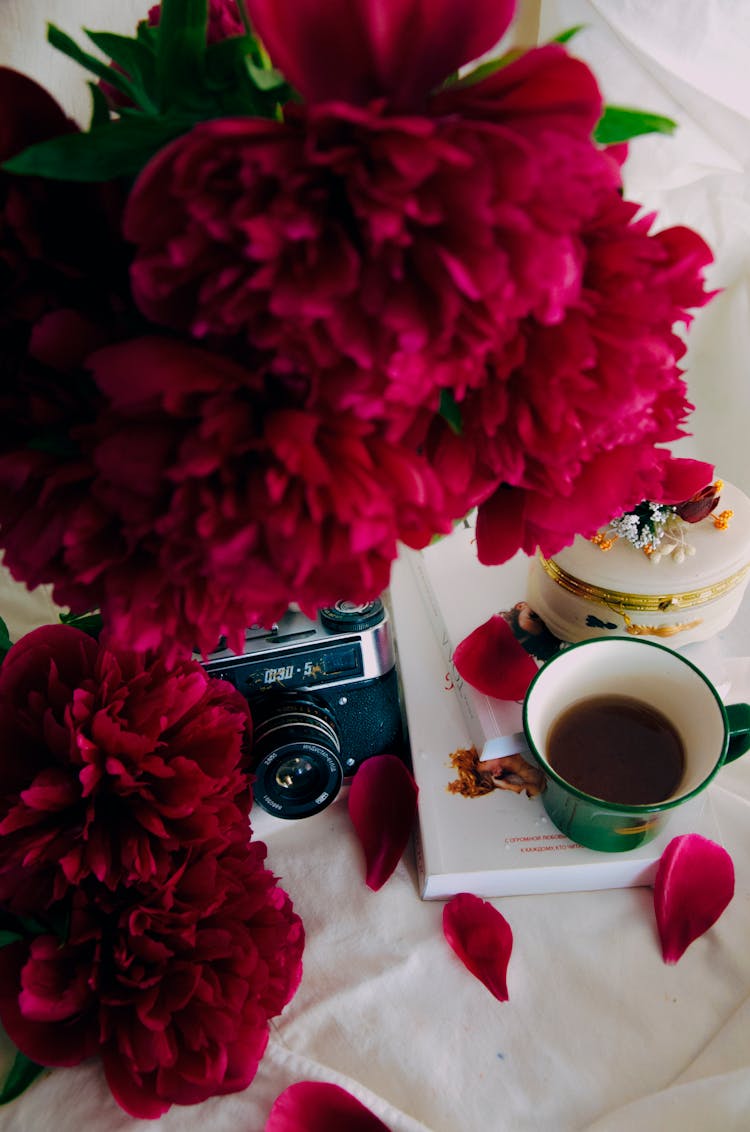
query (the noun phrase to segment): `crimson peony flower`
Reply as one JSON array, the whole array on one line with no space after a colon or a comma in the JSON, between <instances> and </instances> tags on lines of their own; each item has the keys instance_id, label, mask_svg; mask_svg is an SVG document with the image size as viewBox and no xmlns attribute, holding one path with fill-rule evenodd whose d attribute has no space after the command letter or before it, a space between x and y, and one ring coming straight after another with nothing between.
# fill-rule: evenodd
<instances>
[{"instance_id":1,"label":"crimson peony flower","mask_svg":"<svg viewBox=\"0 0 750 1132\"><path fill-rule=\"evenodd\" d=\"M224 632L238 642L247 624L273 622L296 600L310 612L343 596L368 600L385 589L398 540L422 546L436 530L449 530L440 482L421 456L386 441L368 424L296 410L284 389L259 390L260 378L217 356L172 340L137 339L95 352L88 360L104 404L93 424L76 430L77 452L67 460L54 453L12 453L0 461L0 511L8 567L22 576L52 582L58 602L100 604L113 637L140 649L176 645L210 651ZM42 538L45 521L54 530L51 539ZM39 542L29 538L29 530L39 530Z\"/></svg>"},{"instance_id":2,"label":"crimson peony flower","mask_svg":"<svg viewBox=\"0 0 750 1132\"><path fill-rule=\"evenodd\" d=\"M299 411L237 385L236 367L220 366L208 355L168 341L145 340L100 351L92 360L95 379L113 407L97 424L93 457L99 475L92 492L107 515L116 515L125 541L142 565L134 581L129 559L102 574L103 603L113 634L145 646L157 635L210 650L221 632L238 639L248 623L271 624L294 598L309 612L344 595L356 600L373 597L386 586L398 539L423 544L432 529L442 529L440 484L419 456L385 442L363 424ZM93 568L86 544L74 545L72 531L70 561L76 572ZM136 599L141 591L152 608Z\"/></svg>"},{"instance_id":3,"label":"crimson peony flower","mask_svg":"<svg viewBox=\"0 0 750 1132\"><path fill-rule=\"evenodd\" d=\"M710 296L704 291L700 274L712 256L702 239L686 228L674 228L650 236L651 217L637 217L638 207L613 194L605 197L598 217L580 234L585 255L580 299L569 307L561 323L545 326L535 319L526 320L512 350L497 359L483 388L470 392L460 406L465 434L458 440L444 428L432 431L433 458L444 465L455 458L460 478L497 475L502 485L481 504L476 531L480 558L486 562L502 562L520 547L531 554L538 545L550 555L571 541L575 533L590 534L620 511L636 505L644 498L663 499L662 483L670 465L667 451L654 446L676 439L691 408L678 364L686 348L672 328L677 321L689 322L688 308L702 305ZM703 486L711 468L697 465L694 487ZM475 467L466 470L470 452Z\"/></svg>"},{"instance_id":4,"label":"crimson peony flower","mask_svg":"<svg viewBox=\"0 0 750 1132\"><path fill-rule=\"evenodd\" d=\"M14 1043L28 1058L48 1066L73 1065L99 1051L113 1096L130 1116L156 1118L174 1104L195 1104L213 1095L241 1091L252 1081L268 1040L268 1022L290 1000L300 980L304 932L289 900L263 865L266 849L260 842L229 844L220 850L188 854L183 865L159 884L76 893L64 943L50 933L19 940L0 950L0 1020Z\"/></svg>"},{"instance_id":5,"label":"crimson peony flower","mask_svg":"<svg viewBox=\"0 0 750 1132\"><path fill-rule=\"evenodd\" d=\"M200 664L186 659L169 668L164 661L103 646L71 626L48 626L29 633L12 647L0 670L0 731L6 756L0 763L0 901L14 913L37 912L93 878L112 891L122 884L164 881L185 852L194 847L220 847L249 837L248 816L252 797L242 763L250 729L247 701L227 683L209 678Z\"/></svg>"},{"instance_id":6,"label":"crimson peony flower","mask_svg":"<svg viewBox=\"0 0 750 1132\"><path fill-rule=\"evenodd\" d=\"M285 124L249 119L206 121L164 149L147 165L130 196L125 219L125 234L138 245L131 275L135 299L146 317L187 332L228 342L241 339L307 371L323 371L312 403L382 422L390 437L399 438L412 426L419 409L437 410L440 386L461 392L482 380L490 349L516 334L519 319L534 312L543 322L559 320L565 304L579 295L579 251L573 234L594 210L597 186L614 187L613 169L587 137L601 103L592 79L572 128L556 129L554 121L535 138L533 106L512 130L515 108L504 121L503 92L498 93L497 116L502 125L463 121L453 113L442 118L394 116L384 104L365 109L341 105L289 109ZM581 65L556 53L544 58L573 82ZM507 81L509 92L527 83L530 102L536 70ZM170 201L166 213L155 209L156 201Z\"/></svg>"},{"instance_id":7,"label":"crimson peony flower","mask_svg":"<svg viewBox=\"0 0 750 1132\"><path fill-rule=\"evenodd\" d=\"M507 24L508 7L496 5L487 24L484 2L461 12L462 35L449 39L452 18L423 28L415 4L390 5L369 45L376 57L385 44L424 32L410 44L409 66L399 63L398 75L420 76L420 93L394 92L385 69L360 59L356 70L337 68L336 101L322 101L316 79L312 104L288 106L284 123L245 118L203 122L156 155L137 180L126 209L125 234L137 246L130 276L136 301L146 317L196 336L273 351L277 364L319 374L310 404L380 422L390 440L402 438L438 408L441 386L459 393L482 382L489 353L518 334L518 320L532 314L544 323L556 322L580 290L579 228L595 213L599 193L619 186L618 168L591 142L590 132L601 111L601 97L590 70L554 45L531 53L475 86L428 97L435 67L466 61L469 47L490 46ZM290 41L304 56L296 68L283 50L295 82L307 64L305 43L296 34L311 15L304 4ZM364 6L354 3L342 17L359 27L354 42L364 48L368 20ZM259 5L258 15L275 45L284 12ZM316 44L338 6L315 11ZM363 98L360 79L369 73L370 102Z\"/></svg>"},{"instance_id":8,"label":"crimson peony flower","mask_svg":"<svg viewBox=\"0 0 750 1132\"><path fill-rule=\"evenodd\" d=\"M0 374L14 376L21 365L34 321L51 309L89 304L108 312L111 293L118 285L125 260L120 240L115 241L114 224L118 219L119 192L111 186L88 186L9 173L0 168ZM8 68L0 67L0 165L33 144L76 131L77 127L43 88L27 77Z\"/></svg>"}]
</instances>

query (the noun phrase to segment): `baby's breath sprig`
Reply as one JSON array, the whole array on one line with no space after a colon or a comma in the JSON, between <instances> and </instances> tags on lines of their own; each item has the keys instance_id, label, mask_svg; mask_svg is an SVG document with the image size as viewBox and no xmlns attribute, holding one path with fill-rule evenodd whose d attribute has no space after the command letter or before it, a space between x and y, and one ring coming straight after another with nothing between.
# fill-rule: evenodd
<instances>
[{"instance_id":1,"label":"baby's breath sprig","mask_svg":"<svg viewBox=\"0 0 750 1132\"><path fill-rule=\"evenodd\" d=\"M613 536L624 538L637 548L649 554L657 550L662 540L669 520L676 512L675 507L644 500L635 508L610 522L606 533L609 538Z\"/></svg>"}]
</instances>

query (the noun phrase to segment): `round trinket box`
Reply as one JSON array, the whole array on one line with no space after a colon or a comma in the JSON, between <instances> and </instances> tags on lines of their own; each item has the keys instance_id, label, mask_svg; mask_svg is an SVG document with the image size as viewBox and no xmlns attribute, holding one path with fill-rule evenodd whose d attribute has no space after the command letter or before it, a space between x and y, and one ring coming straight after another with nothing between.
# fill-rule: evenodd
<instances>
[{"instance_id":1,"label":"round trinket box","mask_svg":"<svg viewBox=\"0 0 750 1132\"><path fill-rule=\"evenodd\" d=\"M692 500L677 509L647 502L613 522L591 539L577 537L573 544L550 559L538 554L529 569L528 602L554 635L570 643L609 634L665 639L675 647L708 639L727 626L736 613L750 576L750 499L735 486L718 481L703 493L703 506L691 510Z\"/></svg>"}]
</instances>

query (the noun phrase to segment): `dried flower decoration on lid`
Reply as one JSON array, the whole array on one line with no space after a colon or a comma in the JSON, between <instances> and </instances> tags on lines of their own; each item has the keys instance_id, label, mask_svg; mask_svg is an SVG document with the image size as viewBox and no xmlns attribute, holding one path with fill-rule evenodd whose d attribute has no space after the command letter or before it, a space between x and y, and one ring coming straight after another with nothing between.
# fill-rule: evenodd
<instances>
[{"instance_id":1,"label":"dried flower decoration on lid","mask_svg":"<svg viewBox=\"0 0 750 1132\"><path fill-rule=\"evenodd\" d=\"M597 532L590 541L603 552L611 550L618 538L623 538L640 550L656 565L666 557L678 565L695 554L695 546L687 539L687 528L712 516L712 526L721 532L727 529L734 513L732 509L726 509L714 515L724 485L722 480L718 479L681 503L667 504L646 500L610 522L604 530Z\"/></svg>"},{"instance_id":2,"label":"dried flower decoration on lid","mask_svg":"<svg viewBox=\"0 0 750 1132\"><path fill-rule=\"evenodd\" d=\"M668 640L675 647L710 638L725 628L736 614L750 574L750 500L737 487L717 479L679 503L647 500L612 520L591 537L577 537L572 545L552 556L538 555L530 568L528 601L554 634L564 640L576 641L604 635L627 635Z\"/></svg>"}]
</instances>

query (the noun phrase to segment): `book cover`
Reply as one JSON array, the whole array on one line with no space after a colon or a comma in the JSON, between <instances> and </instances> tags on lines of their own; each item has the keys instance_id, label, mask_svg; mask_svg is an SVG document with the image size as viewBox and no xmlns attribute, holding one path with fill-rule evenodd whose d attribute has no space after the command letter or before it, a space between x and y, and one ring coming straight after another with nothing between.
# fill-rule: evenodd
<instances>
[{"instance_id":1,"label":"book cover","mask_svg":"<svg viewBox=\"0 0 750 1132\"><path fill-rule=\"evenodd\" d=\"M476 554L474 528L470 521L464 521L451 535L420 551L404 551L403 556L415 574L437 639L445 657L462 704L472 742L484 760L505 752L507 745L499 738L521 730L521 704L492 698L479 692L464 682L453 665L452 655L456 646L465 636L495 613L501 613L525 648L540 662L551 657L562 645L534 613L525 599L529 559L521 552L503 566L486 567L479 562Z\"/></svg>"},{"instance_id":2,"label":"book cover","mask_svg":"<svg viewBox=\"0 0 750 1132\"><path fill-rule=\"evenodd\" d=\"M487 715L472 720L465 705L474 702L459 685L439 638L445 630L435 631L435 612L428 609L437 592L425 594L414 568L414 552L405 551L393 567L390 596L415 778L419 787L417 851L421 898L442 900L465 890L484 897L615 888L651 884L660 854L674 835L695 832L720 840L707 794L680 808L657 838L649 844L615 855L577 847L549 821L538 794L528 795L524 782L511 776L503 789L487 781L485 793L476 793L472 765L476 760L476 735L486 735ZM494 612L513 607L525 594L525 560L494 568L478 567L489 575L479 595L479 582L471 570L464 574L464 557L472 552L472 534L461 527L452 536L418 554L439 558L449 564L445 592L462 612L447 615L453 631L464 635ZM478 704L479 713L491 710L506 730L520 729L520 705L493 701Z\"/></svg>"}]
</instances>

